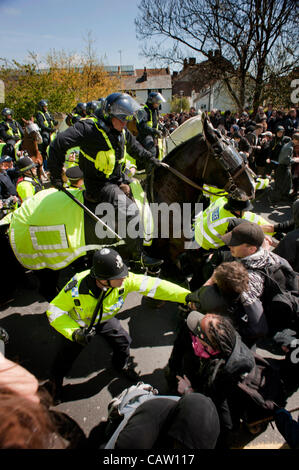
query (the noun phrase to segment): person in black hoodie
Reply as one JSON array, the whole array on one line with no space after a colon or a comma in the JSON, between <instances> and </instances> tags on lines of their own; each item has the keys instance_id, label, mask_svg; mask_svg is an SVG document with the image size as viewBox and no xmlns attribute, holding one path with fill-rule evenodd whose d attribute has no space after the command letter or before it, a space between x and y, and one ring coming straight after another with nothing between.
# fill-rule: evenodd
<instances>
[{"instance_id":1,"label":"person in black hoodie","mask_svg":"<svg viewBox=\"0 0 299 470\"><path fill-rule=\"evenodd\" d=\"M195 392L204 394L212 399L217 409L220 421L221 435L224 441L236 423L234 418L239 412L240 404L235 402L233 410L229 397L243 374L248 373L254 368L255 364L254 354L243 342L229 319L212 313L205 315L193 310L189 315L175 342L171 356L168 363L167 378L170 386L174 387L174 377L178 379L177 390L181 395Z\"/></svg>"},{"instance_id":2,"label":"person in black hoodie","mask_svg":"<svg viewBox=\"0 0 299 470\"><path fill-rule=\"evenodd\" d=\"M196 311L192 311L187 317L186 324L180 339L181 348L176 358L176 364L172 364L173 354L169 361L170 367L175 372L178 383L177 391L182 395L193 393L201 393L211 398L217 409L220 421L220 435L217 443L217 447L229 446L230 431L240 428L240 419L248 423L272 413L275 408L285 403L285 399L279 375L267 361L253 353L242 341L229 319L212 313L204 315Z\"/></svg>"}]
</instances>

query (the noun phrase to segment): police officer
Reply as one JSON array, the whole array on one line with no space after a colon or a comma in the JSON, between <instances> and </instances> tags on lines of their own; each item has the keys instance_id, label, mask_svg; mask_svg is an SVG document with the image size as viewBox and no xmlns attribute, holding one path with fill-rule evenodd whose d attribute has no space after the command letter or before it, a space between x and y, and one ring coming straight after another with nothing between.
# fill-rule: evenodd
<instances>
[{"instance_id":1,"label":"police officer","mask_svg":"<svg viewBox=\"0 0 299 470\"><path fill-rule=\"evenodd\" d=\"M46 149L50 143L50 139L51 135L55 132L55 127L58 123L51 114L48 110L48 102L43 99L38 102L38 110L36 115L36 119L37 123L40 128L43 142L41 149L43 156L46 155Z\"/></svg>"},{"instance_id":2,"label":"police officer","mask_svg":"<svg viewBox=\"0 0 299 470\"><path fill-rule=\"evenodd\" d=\"M131 292L139 292L143 295L152 297L156 299L185 303L185 299L189 291L173 283L157 278L136 274L129 272L120 255L114 249L104 248L94 252L92 269L76 274L50 303L46 313L50 324L59 334L64 336L64 341L53 364L51 378L51 384L55 386L56 398L58 398L62 388L63 379L84 346L88 344L95 334L103 335L107 339L113 350L112 362L114 367L133 381L138 380L138 375L134 369L135 365L130 356L130 348L131 338L115 316L119 311L124 303L126 296Z\"/></svg>"},{"instance_id":3,"label":"police officer","mask_svg":"<svg viewBox=\"0 0 299 470\"><path fill-rule=\"evenodd\" d=\"M143 148L126 128L127 120L131 118L139 108L138 104L131 96L121 93L113 93L106 98L103 110L104 118L94 122L90 120L81 120L64 132L60 133L50 147L48 166L51 174L51 180L54 187L61 190L63 183L61 177L61 172L63 165L66 151L70 148L80 146L79 165L84 175L84 181L86 189L85 200L90 206L94 205L93 210L99 202L108 202L114 206L116 213L116 220L120 220L125 227L132 218L137 224L139 220L139 212L137 206L125 194L121 187L126 186L128 182L125 172L125 157L128 152L142 168L162 164ZM162 262L149 257L142 251L142 237L132 239L127 232L125 236L128 248L134 260L142 261L144 265L151 266Z\"/></svg>"},{"instance_id":4,"label":"police officer","mask_svg":"<svg viewBox=\"0 0 299 470\"><path fill-rule=\"evenodd\" d=\"M9 108L4 108L1 113L3 119L0 123L0 138L7 144L3 147L2 152L3 155L7 155L13 158L14 162L16 160L15 147L16 143L21 141L23 137L24 133L22 127L17 121L13 119L13 110Z\"/></svg>"},{"instance_id":5,"label":"police officer","mask_svg":"<svg viewBox=\"0 0 299 470\"><path fill-rule=\"evenodd\" d=\"M137 113L137 126L138 134L137 139L145 148L151 152L154 157L159 157L159 147L156 142L156 139L162 138L162 132L159 128L159 106L166 101L160 93L156 92L151 92L148 96L145 106Z\"/></svg>"},{"instance_id":6,"label":"police officer","mask_svg":"<svg viewBox=\"0 0 299 470\"><path fill-rule=\"evenodd\" d=\"M67 169L65 174L69 182L69 187L74 188L80 188L83 186L84 182L83 173L79 167L78 166L74 166Z\"/></svg>"},{"instance_id":7,"label":"police officer","mask_svg":"<svg viewBox=\"0 0 299 470\"><path fill-rule=\"evenodd\" d=\"M30 157L26 156L19 159L16 164L17 169L19 170L20 176L17 181L16 185L16 189L19 196L22 202L29 198L33 196L38 192L44 189L43 185L37 176L37 166Z\"/></svg>"},{"instance_id":8,"label":"police officer","mask_svg":"<svg viewBox=\"0 0 299 470\"><path fill-rule=\"evenodd\" d=\"M218 197L209 205L207 209L199 214L195 220L194 229L195 240L199 247L203 248L205 250L212 250L217 249L224 244L220 236L231 230L235 224L235 219L241 219L241 218L260 225L269 225L267 221L260 216L250 211L253 207L250 201L240 201L232 198Z\"/></svg>"},{"instance_id":9,"label":"police officer","mask_svg":"<svg viewBox=\"0 0 299 470\"><path fill-rule=\"evenodd\" d=\"M12 181L6 170L6 163L7 159L12 157L3 156L0 160L0 195L1 205L0 218L2 218L7 214L17 208L18 202L19 200L17 196L16 186Z\"/></svg>"},{"instance_id":10,"label":"police officer","mask_svg":"<svg viewBox=\"0 0 299 470\"><path fill-rule=\"evenodd\" d=\"M86 106L86 117L94 119L95 117L97 120L96 112L99 107L100 107L100 102L95 100L88 102Z\"/></svg>"},{"instance_id":11,"label":"police officer","mask_svg":"<svg viewBox=\"0 0 299 470\"><path fill-rule=\"evenodd\" d=\"M76 106L72 115L71 120L71 124L73 125L77 122L83 118L85 118L87 115L87 104L82 102L78 102Z\"/></svg>"}]
</instances>

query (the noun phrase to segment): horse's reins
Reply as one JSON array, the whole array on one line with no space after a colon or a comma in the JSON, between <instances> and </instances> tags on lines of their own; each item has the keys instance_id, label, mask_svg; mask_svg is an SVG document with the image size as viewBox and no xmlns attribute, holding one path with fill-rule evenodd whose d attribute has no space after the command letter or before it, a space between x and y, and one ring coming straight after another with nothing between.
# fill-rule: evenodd
<instances>
[{"instance_id":1,"label":"horse's reins","mask_svg":"<svg viewBox=\"0 0 299 470\"><path fill-rule=\"evenodd\" d=\"M165 163L163 163L163 167L165 168L175 175L180 179L194 188L209 194L214 195L214 193L208 190L197 184L193 181L174 168ZM227 194L227 191L225 191L221 193L216 193L221 196Z\"/></svg>"}]
</instances>

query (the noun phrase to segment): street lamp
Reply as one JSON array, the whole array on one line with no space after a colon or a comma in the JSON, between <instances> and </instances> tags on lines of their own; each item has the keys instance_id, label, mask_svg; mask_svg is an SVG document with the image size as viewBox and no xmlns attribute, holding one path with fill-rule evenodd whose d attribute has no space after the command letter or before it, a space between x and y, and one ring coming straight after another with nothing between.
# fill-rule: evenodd
<instances>
[{"instance_id":1,"label":"street lamp","mask_svg":"<svg viewBox=\"0 0 299 470\"><path fill-rule=\"evenodd\" d=\"M182 98L184 94L184 91L182 90L181 89L179 93L180 95L180 109L181 107L180 111L182 114Z\"/></svg>"}]
</instances>

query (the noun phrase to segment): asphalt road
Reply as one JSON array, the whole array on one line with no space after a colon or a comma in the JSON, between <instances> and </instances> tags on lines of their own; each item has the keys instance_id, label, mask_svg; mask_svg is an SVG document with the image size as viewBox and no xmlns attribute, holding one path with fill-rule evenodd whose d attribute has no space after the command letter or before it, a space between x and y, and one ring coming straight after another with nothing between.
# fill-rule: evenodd
<instances>
[{"instance_id":1,"label":"asphalt road","mask_svg":"<svg viewBox=\"0 0 299 470\"><path fill-rule=\"evenodd\" d=\"M85 349L74 364L69 376L64 381L64 402L53 409L64 412L74 419L87 435L102 418L107 416L107 406L110 400L131 384L111 367L111 352L104 339L96 337ZM163 369L167 363L175 336L178 319L178 304L167 303L160 309L154 309L147 304L141 295L133 293L128 296L118 317L125 328L129 331L132 338L131 353L138 364L137 369L140 373L140 380L149 383L158 389L161 394L167 392ZM51 363L58 345L54 340L45 313L47 304L36 290L17 288L14 300L0 309L0 325L9 332L10 340L6 348L6 354L9 359L17 361L37 376L41 382L47 379ZM284 440L274 425L268 425L264 432L254 435L245 430L237 434L233 447L262 449L267 448L278 449L284 446ZM285 206L270 208L265 202L255 201L255 211L271 221L283 221L290 217L290 208ZM297 392L288 400L287 409L295 408L298 404L299 393ZM273 357L279 361L283 356L273 356L268 350L258 350L266 357Z\"/></svg>"}]
</instances>

